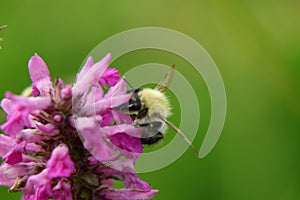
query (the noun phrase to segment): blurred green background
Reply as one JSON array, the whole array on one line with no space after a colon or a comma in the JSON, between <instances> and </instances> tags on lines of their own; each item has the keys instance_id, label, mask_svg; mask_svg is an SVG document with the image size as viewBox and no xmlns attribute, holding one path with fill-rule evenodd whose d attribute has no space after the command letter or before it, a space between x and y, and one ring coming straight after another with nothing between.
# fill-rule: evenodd
<instances>
[{"instance_id":1,"label":"blurred green background","mask_svg":"<svg viewBox=\"0 0 300 200\"><path fill-rule=\"evenodd\" d=\"M1 99L7 89L19 94L30 82L27 67L28 59L35 53L39 53L47 63L53 77L60 77L71 82L75 74L88 53L101 41L119 32L138 27L151 26L170 28L183 33L197 40L208 52L216 63L222 75L226 88L228 105L226 122L220 140L206 159L198 160L190 149L178 160L166 168L146 174L141 174L142 178L160 191L154 199L160 200L175 199L250 200L257 199L300 200L300 125L300 89L300 16L299 12L300 2L291 0L240 1L236 0L226 1L180 1L176 0L128 1L70 1L11 0L1 1L0 12L0 25L7 24L7 28L0 33L4 40L0 52L1 79L0 92ZM122 73L139 64L150 62L157 62L170 65L176 63L180 71L190 80L197 92L201 109L201 119L199 132L194 144L199 149L209 122L210 112L209 94L201 77L193 77L193 71L190 65L175 55L155 50L144 50L130 53L117 60L114 64ZM19 199L20 194L7 194L7 187L0 187L0 199ZM177 106L173 109L174 115L171 120L176 123L181 118ZM171 133L167 135L166 144L172 137Z\"/></svg>"}]
</instances>

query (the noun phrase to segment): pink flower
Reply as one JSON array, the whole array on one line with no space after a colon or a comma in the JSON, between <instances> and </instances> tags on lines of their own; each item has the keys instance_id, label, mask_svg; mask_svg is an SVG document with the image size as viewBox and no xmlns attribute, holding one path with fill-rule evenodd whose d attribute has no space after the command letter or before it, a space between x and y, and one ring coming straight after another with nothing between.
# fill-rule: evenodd
<instances>
[{"instance_id":1,"label":"pink flower","mask_svg":"<svg viewBox=\"0 0 300 200\"><path fill-rule=\"evenodd\" d=\"M115 151L110 144L109 144L107 140L106 142L104 137L100 132L98 125L95 119L90 117L81 117L76 119L77 126L77 130L78 130L83 140L83 144L85 148L89 150L93 157L100 161L105 161L110 159L114 153Z\"/></svg>"},{"instance_id":2,"label":"pink flower","mask_svg":"<svg viewBox=\"0 0 300 200\"><path fill-rule=\"evenodd\" d=\"M54 186L52 190L53 192L53 198L56 200L72 200L71 186L72 186L70 181L66 179L63 179L59 181L56 186Z\"/></svg>"},{"instance_id":3,"label":"pink flower","mask_svg":"<svg viewBox=\"0 0 300 200\"><path fill-rule=\"evenodd\" d=\"M25 192L22 199L25 200L37 199L46 200L47 200L54 195L52 195L51 180L52 179L47 176L48 171L49 170L45 169L43 171L38 174L30 176L27 181L25 186L24 191Z\"/></svg>"},{"instance_id":4,"label":"pink flower","mask_svg":"<svg viewBox=\"0 0 300 200\"><path fill-rule=\"evenodd\" d=\"M53 87L52 89L52 84L51 80L50 73L44 61L36 54L30 59L28 66L29 64L29 71L32 82L32 96L36 96L39 94L41 94L41 96L45 96L50 94L51 91L52 93Z\"/></svg>"},{"instance_id":5,"label":"pink flower","mask_svg":"<svg viewBox=\"0 0 300 200\"><path fill-rule=\"evenodd\" d=\"M62 80L58 79L53 83L48 69L45 63L36 53L29 61L29 72L32 82L32 89L31 96L21 96L7 92L0 104L7 114L7 120L1 127L5 134L0 134L0 155L3 161L0 167L0 184L10 186L10 192L23 191L22 200L50 199L65 200L78 199L83 196L88 199L144 199L152 198L158 190L152 190L149 184L141 180L135 172L134 166L143 148L140 138L142 130L133 126L131 116L116 110L117 107L127 103L131 97L127 92L126 84L116 69L108 68L111 55L109 54L95 64L90 56L81 71L77 74L75 84L66 86ZM112 179L123 182L126 188L120 189L115 188ZM107 88L107 93L103 91L102 87Z\"/></svg>"},{"instance_id":6,"label":"pink flower","mask_svg":"<svg viewBox=\"0 0 300 200\"><path fill-rule=\"evenodd\" d=\"M99 82L103 87L107 88L107 84L111 86L114 86L119 81L120 77L120 73L114 68L107 68L103 75L100 79Z\"/></svg>"},{"instance_id":7,"label":"pink flower","mask_svg":"<svg viewBox=\"0 0 300 200\"><path fill-rule=\"evenodd\" d=\"M24 126L28 128L31 128L33 126L33 122L31 121L30 117L35 115L35 112L39 110L45 109L50 106L51 102L51 99L44 97L28 97L18 96L13 94L7 91L6 95L6 99L2 100L1 105L4 110L8 114L7 119L8 119L6 123L1 126L1 128L5 133L9 134L14 135L21 131L22 130Z\"/></svg>"},{"instance_id":8,"label":"pink flower","mask_svg":"<svg viewBox=\"0 0 300 200\"><path fill-rule=\"evenodd\" d=\"M66 145L65 144L61 144L55 148L52 152L50 159L48 160L46 164L46 168L48 169L48 176L52 178L64 177L68 177L73 173L75 172L75 167L73 162L69 154L69 151Z\"/></svg>"}]
</instances>

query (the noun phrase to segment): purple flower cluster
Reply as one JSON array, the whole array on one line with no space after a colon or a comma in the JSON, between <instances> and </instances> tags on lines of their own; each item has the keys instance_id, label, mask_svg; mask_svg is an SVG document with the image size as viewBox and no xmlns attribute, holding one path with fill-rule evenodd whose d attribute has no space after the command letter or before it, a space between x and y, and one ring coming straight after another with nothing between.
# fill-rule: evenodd
<instances>
[{"instance_id":1,"label":"purple flower cluster","mask_svg":"<svg viewBox=\"0 0 300 200\"><path fill-rule=\"evenodd\" d=\"M76 81L73 85L65 85L61 79L52 82L49 71L45 63L38 55L34 55L29 62L29 71L32 82L32 86L29 95L17 95L7 92L1 103L2 108L7 114L7 121L0 127L5 134L0 134L0 155L3 161L0 167L0 184L10 186L9 192L23 191L22 200L45 200L49 199L62 200L82 200L113 199L122 200L147 199L152 198L158 190L152 190L149 184L141 180L135 172L134 166L137 158L143 150L140 137L142 130L133 126L131 117L115 108L128 102L131 96L127 93L126 84L116 69L108 68L110 58L109 54L100 61L96 63L89 57L81 71L77 74ZM116 187L117 182L124 183L124 188ZM107 88L106 94L102 88Z\"/></svg>"}]
</instances>

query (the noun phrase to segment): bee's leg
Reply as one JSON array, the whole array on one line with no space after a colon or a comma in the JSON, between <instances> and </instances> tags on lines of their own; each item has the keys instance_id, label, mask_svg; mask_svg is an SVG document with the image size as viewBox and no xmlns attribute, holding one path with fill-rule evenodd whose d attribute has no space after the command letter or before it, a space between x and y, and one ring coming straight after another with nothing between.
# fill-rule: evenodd
<instances>
[{"instance_id":1,"label":"bee's leg","mask_svg":"<svg viewBox=\"0 0 300 200\"><path fill-rule=\"evenodd\" d=\"M155 143L162 139L163 138L163 134L160 132L159 132L154 135L150 137L142 137L141 140L142 144L146 144L150 145Z\"/></svg>"},{"instance_id":2,"label":"bee's leg","mask_svg":"<svg viewBox=\"0 0 300 200\"><path fill-rule=\"evenodd\" d=\"M140 110L136 117L136 118L140 119L146 117L148 112L148 108L142 108L144 109Z\"/></svg>"}]
</instances>

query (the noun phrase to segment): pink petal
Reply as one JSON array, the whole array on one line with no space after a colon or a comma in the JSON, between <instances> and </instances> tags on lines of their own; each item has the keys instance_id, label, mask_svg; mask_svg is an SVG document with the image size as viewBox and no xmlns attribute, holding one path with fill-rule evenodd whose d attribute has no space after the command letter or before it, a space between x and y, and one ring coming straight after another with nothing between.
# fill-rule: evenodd
<instances>
[{"instance_id":1,"label":"pink petal","mask_svg":"<svg viewBox=\"0 0 300 200\"><path fill-rule=\"evenodd\" d=\"M7 154L3 156L3 160L7 163L11 165L14 165L23 161L23 154L30 153L41 152L42 148L38 145L33 143L28 143L24 141L20 142L21 141L16 140L13 145L9 152L7 152Z\"/></svg>"},{"instance_id":2,"label":"pink petal","mask_svg":"<svg viewBox=\"0 0 300 200\"><path fill-rule=\"evenodd\" d=\"M61 90L61 94L60 94L63 99L67 100L72 97L72 86L67 86Z\"/></svg>"},{"instance_id":3,"label":"pink petal","mask_svg":"<svg viewBox=\"0 0 300 200\"><path fill-rule=\"evenodd\" d=\"M126 95L122 95L104 98L101 100L97 102L92 104L88 104L83 107L82 108L80 111L80 115L86 116L90 116L96 114L94 113L99 113L101 114L107 112L108 110L109 109L117 107L129 101L131 97L131 95L129 94L124 94Z\"/></svg>"},{"instance_id":4,"label":"pink petal","mask_svg":"<svg viewBox=\"0 0 300 200\"><path fill-rule=\"evenodd\" d=\"M3 99L1 102L1 106L3 109L7 114L11 114L13 111L14 104L13 104L11 100L7 99Z\"/></svg>"},{"instance_id":5,"label":"pink petal","mask_svg":"<svg viewBox=\"0 0 300 200\"><path fill-rule=\"evenodd\" d=\"M103 59L95 64L91 67L85 68L83 68L84 72L82 75L80 71L77 81L73 87L73 92L72 92L75 98L82 95L82 94L86 93L91 86L96 84L108 66L111 56L110 54L107 54Z\"/></svg>"},{"instance_id":6,"label":"pink petal","mask_svg":"<svg viewBox=\"0 0 300 200\"><path fill-rule=\"evenodd\" d=\"M7 177L4 173L4 171L0 171L0 185L2 185L10 187L14 184L15 180L16 179L12 179L8 178ZM0 168L1 170L1 166Z\"/></svg>"},{"instance_id":7,"label":"pink petal","mask_svg":"<svg viewBox=\"0 0 300 200\"><path fill-rule=\"evenodd\" d=\"M69 154L69 152L68 147L64 144L60 144L60 145L56 147L53 151L49 160L47 161L46 166L48 170L49 170L47 175L52 178L63 177L68 177L73 173L75 172L75 166Z\"/></svg>"},{"instance_id":8,"label":"pink petal","mask_svg":"<svg viewBox=\"0 0 300 200\"><path fill-rule=\"evenodd\" d=\"M122 112L116 110L112 110L112 115L116 124L132 124L133 122L133 120L131 116Z\"/></svg>"},{"instance_id":9,"label":"pink petal","mask_svg":"<svg viewBox=\"0 0 300 200\"><path fill-rule=\"evenodd\" d=\"M37 96L38 94L38 92L43 96L49 95L53 88L52 89L52 84L49 70L44 61L36 54L33 56L32 56L29 62L28 66L31 79L33 83L33 90L32 94L33 96Z\"/></svg>"},{"instance_id":10,"label":"pink petal","mask_svg":"<svg viewBox=\"0 0 300 200\"><path fill-rule=\"evenodd\" d=\"M31 153L42 152L42 150L41 146L34 143L28 143L24 141L22 143L26 144L25 145L21 152L24 153Z\"/></svg>"},{"instance_id":11,"label":"pink petal","mask_svg":"<svg viewBox=\"0 0 300 200\"><path fill-rule=\"evenodd\" d=\"M112 143L122 150L129 152L138 153L142 153L143 151L143 146L140 138L133 137L124 133L118 133L116 134L109 137L109 138Z\"/></svg>"},{"instance_id":12,"label":"pink petal","mask_svg":"<svg viewBox=\"0 0 300 200\"><path fill-rule=\"evenodd\" d=\"M127 90L126 85L126 83L122 78L115 86L111 87L105 95L104 98L112 97L115 96L122 95L126 94Z\"/></svg>"},{"instance_id":13,"label":"pink petal","mask_svg":"<svg viewBox=\"0 0 300 200\"><path fill-rule=\"evenodd\" d=\"M118 124L120 125L109 126L103 127L102 130L103 134L104 134L108 137L112 136L118 133L126 133L131 136L140 139L141 135L143 131L143 129L141 128L136 128L135 126L128 124Z\"/></svg>"},{"instance_id":14,"label":"pink petal","mask_svg":"<svg viewBox=\"0 0 300 200\"><path fill-rule=\"evenodd\" d=\"M2 175L3 180L9 181L10 183L10 180L14 180L15 181L18 177L22 177L27 175L31 175L34 173L36 173L36 169L39 167L41 167L38 163L32 162L23 162L13 165L11 165L6 163L2 163L2 164L0 167L0 176Z\"/></svg>"},{"instance_id":15,"label":"pink petal","mask_svg":"<svg viewBox=\"0 0 300 200\"><path fill-rule=\"evenodd\" d=\"M56 126L52 124L49 123L47 124L38 123L37 121L36 125L39 130L43 133L47 133L52 136L57 135L60 133Z\"/></svg>"},{"instance_id":16,"label":"pink petal","mask_svg":"<svg viewBox=\"0 0 300 200\"><path fill-rule=\"evenodd\" d=\"M6 96L9 100L10 101L4 101L3 104L10 113L8 117L7 122L1 126L1 129L6 133L12 135L14 135L21 131L25 125L28 128L32 127L32 122L31 122L29 117L30 113L34 113L36 110L40 110L45 109L51 104L51 99L47 97L26 97L15 95L7 91Z\"/></svg>"},{"instance_id":17,"label":"pink petal","mask_svg":"<svg viewBox=\"0 0 300 200\"><path fill-rule=\"evenodd\" d=\"M114 184L113 180L109 179L105 179L107 180L104 180L102 184L107 187L111 187L115 185Z\"/></svg>"},{"instance_id":18,"label":"pink petal","mask_svg":"<svg viewBox=\"0 0 300 200\"><path fill-rule=\"evenodd\" d=\"M158 190L142 191L131 189L103 189L100 194L105 196L108 199L129 200L148 199L152 198L157 194Z\"/></svg>"},{"instance_id":19,"label":"pink petal","mask_svg":"<svg viewBox=\"0 0 300 200\"><path fill-rule=\"evenodd\" d=\"M0 134L0 156L2 157L10 151L13 146L15 142L15 139L12 138L2 134Z\"/></svg>"},{"instance_id":20,"label":"pink petal","mask_svg":"<svg viewBox=\"0 0 300 200\"><path fill-rule=\"evenodd\" d=\"M24 123L22 114L27 115L27 112L22 112L22 110L17 110L14 115L10 116L9 117L7 121L7 122L2 125L1 124L1 128L5 133L10 135L13 136L18 133L22 130L25 123ZM26 115L25 117L27 117Z\"/></svg>"},{"instance_id":21,"label":"pink petal","mask_svg":"<svg viewBox=\"0 0 300 200\"><path fill-rule=\"evenodd\" d=\"M6 98L10 99L12 102L13 103L26 108L31 111L35 110L39 110L46 109L52 102L51 103L51 98L47 97L28 97L20 96L7 92L6 94Z\"/></svg>"},{"instance_id":22,"label":"pink petal","mask_svg":"<svg viewBox=\"0 0 300 200\"><path fill-rule=\"evenodd\" d=\"M33 143L41 141L43 138L39 130L35 129L24 129L16 135L16 138L22 141L25 141L29 143Z\"/></svg>"},{"instance_id":23,"label":"pink petal","mask_svg":"<svg viewBox=\"0 0 300 200\"><path fill-rule=\"evenodd\" d=\"M83 67L77 75L76 78L77 80L82 79L82 78L94 64L93 59L91 56L89 56L86 61L85 65Z\"/></svg>"},{"instance_id":24,"label":"pink petal","mask_svg":"<svg viewBox=\"0 0 300 200\"><path fill-rule=\"evenodd\" d=\"M72 200L71 185L70 181L66 180L63 180L63 179L59 181L56 186L54 186L52 190L54 194L53 195L55 200Z\"/></svg>"},{"instance_id":25,"label":"pink petal","mask_svg":"<svg viewBox=\"0 0 300 200\"><path fill-rule=\"evenodd\" d=\"M125 179L125 183L124 181L126 188L131 188L129 187L133 186L133 188L144 191L149 191L151 190L151 186L146 182L142 181L135 173L133 173L127 172L129 173L124 173Z\"/></svg>"},{"instance_id":26,"label":"pink petal","mask_svg":"<svg viewBox=\"0 0 300 200\"><path fill-rule=\"evenodd\" d=\"M109 167L114 170L111 172L116 173L116 171L121 174L124 175L126 173L135 173L135 171L134 167L135 161L132 159L120 160L120 159L109 163ZM109 171L104 171L109 174Z\"/></svg>"},{"instance_id":27,"label":"pink petal","mask_svg":"<svg viewBox=\"0 0 300 200\"><path fill-rule=\"evenodd\" d=\"M7 164L13 165L21 162L22 160L22 154L21 152L11 151L11 152L4 156L3 159Z\"/></svg>"},{"instance_id":28,"label":"pink petal","mask_svg":"<svg viewBox=\"0 0 300 200\"><path fill-rule=\"evenodd\" d=\"M102 119L103 118L100 124L101 127L107 126L112 124L112 116L113 118L111 111L108 111L108 112L102 115Z\"/></svg>"},{"instance_id":29,"label":"pink petal","mask_svg":"<svg viewBox=\"0 0 300 200\"><path fill-rule=\"evenodd\" d=\"M89 92L87 96L86 102L87 106L89 104L93 104L93 103L101 100L103 96L103 91L101 87L92 87L90 94Z\"/></svg>"},{"instance_id":30,"label":"pink petal","mask_svg":"<svg viewBox=\"0 0 300 200\"><path fill-rule=\"evenodd\" d=\"M46 200L50 197L52 197L51 183L51 179L47 176L48 170L49 169L44 169L43 171L38 174L30 176L27 181L24 191L24 195L23 195L22 199L33 199Z\"/></svg>"},{"instance_id":31,"label":"pink petal","mask_svg":"<svg viewBox=\"0 0 300 200\"><path fill-rule=\"evenodd\" d=\"M105 140L99 130L99 128L95 120L96 119L86 117L76 118L76 126L78 131L81 136L81 138L83 141L85 148L89 150L93 157L95 157L97 160L102 161L109 160L113 155L115 151Z\"/></svg>"},{"instance_id":32,"label":"pink petal","mask_svg":"<svg viewBox=\"0 0 300 200\"><path fill-rule=\"evenodd\" d=\"M99 82L103 87L107 88L107 84L111 86L114 86L119 81L120 77L120 73L114 68L107 68L103 75L100 79Z\"/></svg>"}]
</instances>

